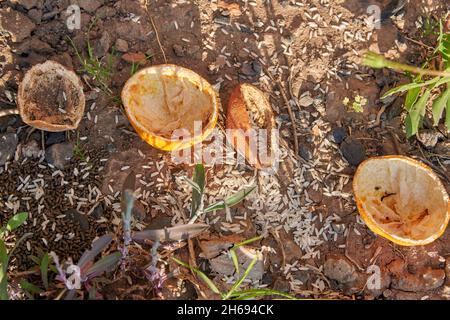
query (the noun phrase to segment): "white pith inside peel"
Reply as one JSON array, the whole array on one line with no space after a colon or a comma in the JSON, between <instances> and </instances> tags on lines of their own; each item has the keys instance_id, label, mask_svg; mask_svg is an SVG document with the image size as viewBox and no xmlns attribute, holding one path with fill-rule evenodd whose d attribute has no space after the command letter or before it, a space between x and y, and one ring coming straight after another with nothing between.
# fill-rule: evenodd
<instances>
[{"instance_id":1,"label":"white pith inside peel","mask_svg":"<svg viewBox=\"0 0 450 320\"><path fill-rule=\"evenodd\" d=\"M430 242L443 232L448 222L448 196L444 187L437 176L429 168L417 161L403 157L372 158L360 165L355 176L354 187L354 192L368 219L385 233L396 239L409 241Z\"/></svg>"},{"instance_id":2,"label":"white pith inside peel","mask_svg":"<svg viewBox=\"0 0 450 320\"><path fill-rule=\"evenodd\" d=\"M171 138L175 130L187 130L191 135L195 135L194 128L195 121L201 121L204 126L209 122L214 107L213 94L208 83L193 72L184 68L171 65L156 67L144 69L133 76L126 84L123 92L123 98L126 105L128 114L134 121L138 125L142 127L147 131L159 136L167 138Z\"/></svg>"}]
</instances>

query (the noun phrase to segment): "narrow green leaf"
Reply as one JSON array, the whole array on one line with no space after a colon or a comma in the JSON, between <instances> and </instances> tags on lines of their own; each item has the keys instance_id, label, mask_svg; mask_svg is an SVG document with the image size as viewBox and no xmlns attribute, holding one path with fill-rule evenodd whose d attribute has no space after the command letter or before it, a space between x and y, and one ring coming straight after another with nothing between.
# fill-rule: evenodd
<instances>
[{"instance_id":1,"label":"narrow green leaf","mask_svg":"<svg viewBox=\"0 0 450 320\"><path fill-rule=\"evenodd\" d=\"M7 273L9 258L7 251L6 246L2 239L0 239L0 300L9 300L9 297L7 289L8 282Z\"/></svg>"},{"instance_id":2,"label":"narrow green leaf","mask_svg":"<svg viewBox=\"0 0 450 320\"><path fill-rule=\"evenodd\" d=\"M213 280L209 279L207 275L198 269L193 267L178 259L173 257L172 259L177 263L187 268L196 273L198 277L204 281L213 292L221 296L223 296L223 295L217 287L212 281Z\"/></svg>"},{"instance_id":3,"label":"narrow green leaf","mask_svg":"<svg viewBox=\"0 0 450 320\"><path fill-rule=\"evenodd\" d=\"M415 135L418 131L420 122L423 117L425 113L426 108L426 104L430 95L431 91L430 89L427 89L424 93L414 105L411 109L409 113L410 118L411 122L411 131L409 137Z\"/></svg>"},{"instance_id":4,"label":"narrow green leaf","mask_svg":"<svg viewBox=\"0 0 450 320\"><path fill-rule=\"evenodd\" d=\"M191 210L191 217L193 217L201 207L202 206L203 196L205 185L205 170L203 165L201 164L196 164L194 172L193 181L190 181L195 184L195 188L193 185L192 203Z\"/></svg>"},{"instance_id":5,"label":"narrow green leaf","mask_svg":"<svg viewBox=\"0 0 450 320\"><path fill-rule=\"evenodd\" d=\"M270 296L275 295L280 296L286 298L290 300L297 300L296 298L286 293L280 291L268 289L264 289L254 288L256 289L251 289L234 292L230 297L232 298L236 298L238 300L245 300L252 299L260 297Z\"/></svg>"},{"instance_id":6,"label":"narrow green leaf","mask_svg":"<svg viewBox=\"0 0 450 320\"><path fill-rule=\"evenodd\" d=\"M450 87L449 87L434 101L432 109L434 126L437 126L444 110L445 109L450 96Z\"/></svg>"},{"instance_id":7,"label":"narrow green leaf","mask_svg":"<svg viewBox=\"0 0 450 320\"><path fill-rule=\"evenodd\" d=\"M445 124L447 128L448 131L450 131L450 97L447 102L446 111L446 115Z\"/></svg>"},{"instance_id":8,"label":"narrow green leaf","mask_svg":"<svg viewBox=\"0 0 450 320\"><path fill-rule=\"evenodd\" d=\"M222 201L220 201L214 204L207 207L204 211L205 213L217 210L224 209L227 207L231 207L237 204L243 200L250 194L254 191L256 187L251 187L239 191L232 196Z\"/></svg>"},{"instance_id":9,"label":"narrow green leaf","mask_svg":"<svg viewBox=\"0 0 450 320\"><path fill-rule=\"evenodd\" d=\"M258 259L256 256L255 256L248 266L243 275L238 281L234 283L234 284L227 294L225 296L223 300L228 300L233 293L237 290L245 279L246 279L256 263Z\"/></svg>"},{"instance_id":10,"label":"narrow green leaf","mask_svg":"<svg viewBox=\"0 0 450 320\"><path fill-rule=\"evenodd\" d=\"M432 79L421 83L418 83L414 82L398 86L386 92L380 99L384 99L391 95L398 93L404 92L409 90L431 85L435 84L439 82L441 84L445 83L450 82L450 77L442 78L442 80L445 79L445 81L444 82L440 82L441 78L440 77L436 77Z\"/></svg>"},{"instance_id":11,"label":"narrow green leaf","mask_svg":"<svg viewBox=\"0 0 450 320\"><path fill-rule=\"evenodd\" d=\"M41 278L45 289L48 289L49 286L48 281L48 271L49 263L50 259L48 253L45 253L41 260L40 267Z\"/></svg>"},{"instance_id":12,"label":"narrow green leaf","mask_svg":"<svg viewBox=\"0 0 450 320\"><path fill-rule=\"evenodd\" d=\"M236 271L236 274L239 274L239 265L238 258L236 252L236 250L231 249L230 251L230 255Z\"/></svg>"}]
</instances>

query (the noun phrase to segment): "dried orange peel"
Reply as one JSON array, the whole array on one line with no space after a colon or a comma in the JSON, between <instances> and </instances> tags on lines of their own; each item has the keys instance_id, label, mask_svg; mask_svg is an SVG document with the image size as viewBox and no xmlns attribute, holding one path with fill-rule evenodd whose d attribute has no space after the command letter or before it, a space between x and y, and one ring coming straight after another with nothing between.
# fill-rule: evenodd
<instances>
[{"instance_id":1,"label":"dried orange peel","mask_svg":"<svg viewBox=\"0 0 450 320\"><path fill-rule=\"evenodd\" d=\"M408 246L426 245L436 240L444 233L450 218L450 206L449 197L444 186L432 169L418 161L404 156L385 156L370 158L360 164L355 174L353 182L353 189L359 213L366 224L373 232L399 245Z\"/></svg>"},{"instance_id":2,"label":"dried orange peel","mask_svg":"<svg viewBox=\"0 0 450 320\"><path fill-rule=\"evenodd\" d=\"M154 147L166 151L177 150L187 148L204 140L211 134L217 122L220 101L213 87L203 78L193 71L176 65L164 64L143 69L132 76L126 83L122 91L122 99L128 119L141 138ZM196 130L195 123L201 124L201 130ZM186 133L184 138L180 138L182 131Z\"/></svg>"}]
</instances>

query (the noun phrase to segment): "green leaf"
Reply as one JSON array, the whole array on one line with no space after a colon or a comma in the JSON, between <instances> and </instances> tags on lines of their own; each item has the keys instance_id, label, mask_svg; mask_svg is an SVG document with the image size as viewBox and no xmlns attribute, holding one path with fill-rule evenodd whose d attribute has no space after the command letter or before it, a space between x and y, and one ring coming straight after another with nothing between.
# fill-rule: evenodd
<instances>
[{"instance_id":1,"label":"green leaf","mask_svg":"<svg viewBox=\"0 0 450 320\"><path fill-rule=\"evenodd\" d=\"M44 290L29 282L24 279L22 279L19 283L22 290L23 290L29 294L29 298L32 298L33 296L33 295L42 293Z\"/></svg>"},{"instance_id":2,"label":"green leaf","mask_svg":"<svg viewBox=\"0 0 450 320\"><path fill-rule=\"evenodd\" d=\"M8 300L9 298L7 287L8 283L7 272L9 260L9 257L7 251L6 246L2 239L0 239L0 300Z\"/></svg>"},{"instance_id":3,"label":"green leaf","mask_svg":"<svg viewBox=\"0 0 450 320\"><path fill-rule=\"evenodd\" d=\"M380 99L384 99L391 95L398 93L404 92L409 90L431 85L439 83L441 84L445 83L450 82L450 77L440 78L441 77L436 77L432 79L425 82L419 83L414 82L398 86L390 90L384 94Z\"/></svg>"},{"instance_id":4,"label":"green leaf","mask_svg":"<svg viewBox=\"0 0 450 320\"><path fill-rule=\"evenodd\" d=\"M230 255L235 268L237 274L239 274L239 265L238 258L236 252L236 250L233 250L234 248L230 250Z\"/></svg>"},{"instance_id":5,"label":"green leaf","mask_svg":"<svg viewBox=\"0 0 450 320\"><path fill-rule=\"evenodd\" d=\"M6 225L6 230L10 232L16 229L22 225L26 220L28 217L28 213L26 212L22 212L15 215L11 218L9 220ZM1 231L0 234L1 236Z\"/></svg>"},{"instance_id":6,"label":"green leaf","mask_svg":"<svg viewBox=\"0 0 450 320\"><path fill-rule=\"evenodd\" d=\"M252 299L260 297L270 296L275 295L283 297L290 300L297 300L296 298L286 293L280 291L268 289L260 288L262 289L256 288L255 289L251 289L234 292L230 297L232 298L236 298L238 300L245 300Z\"/></svg>"},{"instance_id":7,"label":"green leaf","mask_svg":"<svg viewBox=\"0 0 450 320\"><path fill-rule=\"evenodd\" d=\"M251 270L252 270L258 259L257 256L255 256L248 266L243 275L238 281L234 283L234 284L227 294L225 296L223 299L224 300L228 300L233 293L239 288L242 283L248 276Z\"/></svg>"},{"instance_id":8,"label":"green leaf","mask_svg":"<svg viewBox=\"0 0 450 320\"><path fill-rule=\"evenodd\" d=\"M442 20L440 23L440 33L438 41L439 41L438 48L437 48L444 62L445 66L446 69L450 68L450 33L444 33L443 29Z\"/></svg>"},{"instance_id":9,"label":"green leaf","mask_svg":"<svg viewBox=\"0 0 450 320\"><path fill-rule=\"evenodd\" d=\"M409 134L407 134L408 138L414 135L418 132L420 122L423 117L425 113L426 108L426 104L430 95L431 91L430 89L427 89L424 93L414 105L411 109L409 113L410 121L411 121L410 126L410 132L406 132Z\"/></svg>"},{"instance_id":10,"label":"green leaf","mask_svg":"<svg viewBox=\"0 0 450 320\"><path fill-rule=\"evenodd\" d=\"M434 126L437 126L444 110L445 109L450 96L450 87L449 87L434 101L432 109L433 116Z\"/></svg>"},{"instance_id":11,"label":"green leaf","mask_svg":"<svg viewBox=\"0 0 450 320\"><path fill-rule=\"evenodd\" d=\"M44 285L45 289L48 289L49 284L48 283L48 271L49 263L50 259L48 253L45 253L41 260L40 267L41 278Z\"/></svg>"},{"instance_id":12,"label":"green leaf","mask_svg":"<svg viewBox=\"0 0 450 320\"><path fill-rule=\"evenodd\" d=\"M417 88L409 89L405 98L405 109L409 112L414 104L415 104L418 98L422 88L418 87Z\"/></svg>"},{"instance_id":13,"label":"green leaf","mask_svg":"<svg viewBox=\"0 0 450 320\"><path fill-rule=\"evenodd\" d=\"M193 181L191 182L195 183L195 187L193 187L192 201L191 212L191 217L193 217L201 207L202 206L203 196L205 185L205 170L203 165L198 163L195 167L193 179Z\"/></svg>"},{"instance_id":14,"label":"green leaf","mask_svg":"<svg viewBox=\"0 0 450 320\"><path fill-rule=\"evenodd\" d=\"M446 115L445 124L447 128L448 131L450 131L450 97L447 102L446 111Z\"/></svg>"},{"instance_id":15,"label":"green leaf","mask_svg":"<svg viewBox=\"0 0 450 320\"><path fill-rule=\"evenodd\" d=\"M254 191L256 187L251 187L239 191L232 196L222 201L220 201L207 207L204 211L205 213L217 210L224 209L227 207L231 207L237 204L243 200L250 194Z\"/></svg>"},{"instance_id":16,"label":"green leaf","mask_svg":"<svg viewBox=\"0 0 450 320\"><path fill-rule=\"evenodd\" d=\"M196 273L198 277L204 281L213 292L223 297L223 295L217 287L212 281L213 280L209 279L207 275L198 269L191 266L180 260L176 258L172 257L173 260L177 263L187 268Z\"/></svg>"}]
</instances>

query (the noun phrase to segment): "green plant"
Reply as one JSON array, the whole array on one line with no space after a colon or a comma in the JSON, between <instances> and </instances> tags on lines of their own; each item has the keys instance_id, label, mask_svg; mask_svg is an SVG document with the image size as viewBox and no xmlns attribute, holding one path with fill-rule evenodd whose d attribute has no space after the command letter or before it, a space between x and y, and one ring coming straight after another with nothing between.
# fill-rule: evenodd
<instances>
[{"instance_id":1,"label":"green plant","mask_svg":"<svg viewBox=\"0 0 450 320\"><path fill-rule=\"evenodd\" d=\"M430 59L421 68L400 63L389 60L378 54L371 52L366 53L363 60L364 65L374 68L390 68L394 70L417 74L409 83L398 86L388 91L382 98L383 99L394 94L407 92L404 107L408 113L406 119L406 133L408 138L414 136L418 131L421 126L426 113L427 105L432 102L432 114L434 126L437 126L446 109L445 124L450 131L450 33L444 33L442 23L441 23L437 46L433 54L433 58L440 56L443 63L443 70L437 70L425 69ZM439 97L435 98L433 93L439 89L440 91Z\"/></svg>"},{"instance_id":2,"label":"green plant","mask_svg":"<svg viewBox=\"0 0 450 320\"><path fill-rule=\"evenodd\" d=\"M205 273L198 269L191 266L186 263L175 258L172 258L175 262L189 269L193 272L216 294L220 296L222 300L245 300L261 298L268 296L279 296L287 299L294 300L295 297L280 291L262 288L256 288L245 290L238 290L244 281L248 276L258 260L258 256L255 256L250 263L242 275L233 285L228 292L221 292L210 278ZM231 257L235 268L236 274L239 274L239 265L236 250L240 247L262 239L262 235L254 238L246 240L233 246L229 251Z\"/></svg>"},{"instance_id":3,"label":"green plant","mask_svg":"<svg viewBox=\"0 0 450 320\"><path fill-rule=\"evenodd\" d=\"M203 199L204 191L206 183L205 174L205 170L203 164L197 164L195 168L194 173L193 179L185 178L187 182L191 185L193 189L192 198L191 213L191 217L189 223L190 224L194 223L200 215L210 212L223 209L227 209L241 202L250 194L255 190L254 186L240 190L230 197L224 200L219 201L204 208Z\"/></svg>"},{"instance_id":4,"label":"green plant","mask_svg":"<svg viewBox=\"0 0 450 320\"><path fill-rule=\"evenodd\" d=\"M109 87L109 83L113 73L113 60L115 56L114 47L112 52L106 55L106 61L102 61L102 59L98 59L95 55L89 39L89 34L92 28L95 24L97 20L97 16L92 22L89 27L87 33L87 39L86 44L87 48L85 54L79 52L72 39L69 36L68 39L74 49L75 53L83 68L81 71L87 73L96 83L100 88L103 91L109 95L112 95L112 91Z\"/></svg>"},{"instance_id":5,"label":"green plant","mask_svg":"<svg viewBox=\"0 0 450 320\"><path fill-rule=\"evenodd\" d=\"M23 235L20 239L18 239L12 249L8 252L6 245L5 240L8 234L21 226L25 222L28 217L28 213L24 212L15 215L10 219L8 221L6 225L0 228L0 300L9 300L8 287L8 277L7 273L8 269L9 261L15 250L19 245L22 242L31 235L31 233L27 233Z\"/></svg>"}]
</instances>

